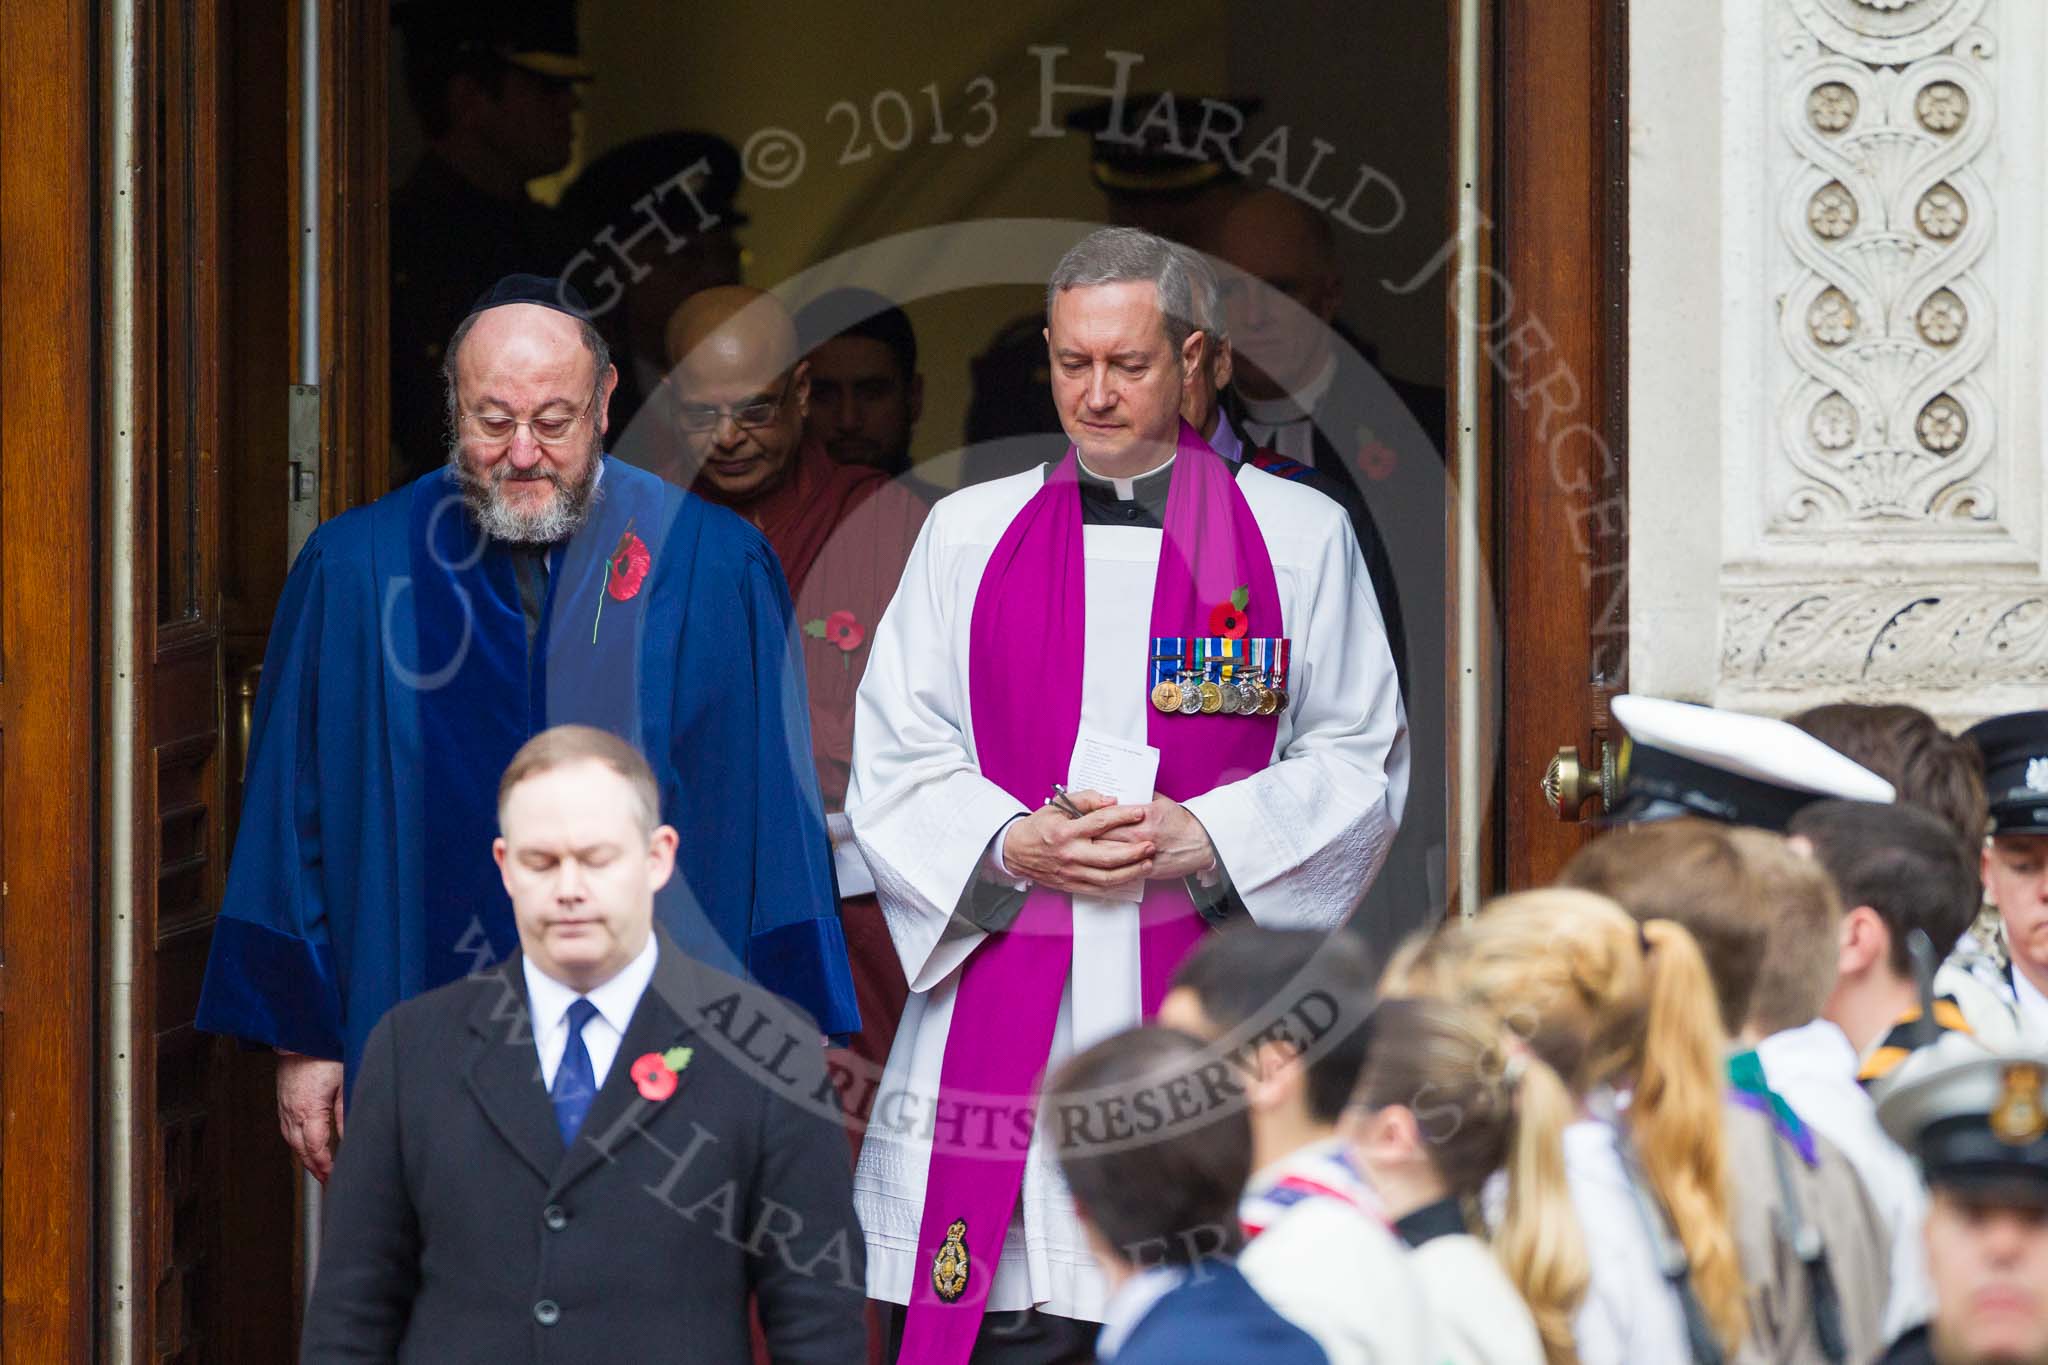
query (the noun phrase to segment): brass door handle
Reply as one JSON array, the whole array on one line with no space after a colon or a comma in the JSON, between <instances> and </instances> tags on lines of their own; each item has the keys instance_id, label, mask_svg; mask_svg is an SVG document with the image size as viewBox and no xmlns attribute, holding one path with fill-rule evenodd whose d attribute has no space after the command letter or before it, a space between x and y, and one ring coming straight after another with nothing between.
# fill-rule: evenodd
<instances>
[{"instance_id":1,"label":"brass door handle","mask_svg":"<svg viewBox=\"0 0 2048 1365\"><path fill-rule=\"evenodd\" d=\"M238 711L237 728L237 771L241 779L246 779L246 771L253 740L253 717L263 664L259 661L243 671L237 679L236 691Z\"/></svg>"},{"instance_id":2,"label":"brass door handle","mask_svg":"<svg viewBox=\"0 0 2048 1365\"><path fill-rule=\"evenodd\" d=\"M1614 747L1602 741L1599 767L1590 769L1582 763L1577 746L1562 746L1548 764L1541 781L1542 794L1560 821L1577 822L1586 800L1598 796L1604 807L1612 806L1617 778L1615 769L1616 757Z\"/></svg>"}]
</instances>

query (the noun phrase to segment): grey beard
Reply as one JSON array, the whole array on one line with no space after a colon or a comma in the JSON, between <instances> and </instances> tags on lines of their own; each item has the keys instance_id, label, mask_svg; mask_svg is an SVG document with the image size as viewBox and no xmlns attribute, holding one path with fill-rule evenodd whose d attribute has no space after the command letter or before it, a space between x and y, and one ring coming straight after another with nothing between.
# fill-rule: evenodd
<instances>
[{"instance_id":1,"label":"grey beard","mask_svg":"<svg viewBox=\"0 0 2048 1365\"><path fill-rule=\"evenodd\" d=\"M455 437L449 442L448 463L462 491L465 508L483 533L492 539L518 544L553 544L567 539L582 527L589 513L601 457L593 440L583 475L574 484L549 470L540 476L553 485L555 495L544 508L532 513L518 512L505 503L500 489L513 472L509 463L500 463L489 476L473 470L464 458L461 440Z\"/></svg>"}]
</instances>

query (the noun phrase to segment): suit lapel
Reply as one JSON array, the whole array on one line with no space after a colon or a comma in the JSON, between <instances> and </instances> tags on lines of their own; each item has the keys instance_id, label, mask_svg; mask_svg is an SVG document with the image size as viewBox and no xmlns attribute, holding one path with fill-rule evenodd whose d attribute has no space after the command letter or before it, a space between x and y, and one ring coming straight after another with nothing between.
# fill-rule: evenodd
<instances>
[{"instance_id":1,"label":"suit lapel","mask_svg":"<svg viewBox=\"0 0 2048 1365\"><path fill-rule=\"evenodd\" d=\"M551 1177L562 1161L563 1146L551 1103L541 1080L521 959L516 952L500 967L478 979L479 995L467 1022L476 1038L465 1079L472 1096L505 1141L545 1180Z\"/></svg>"},{"instance_id":2,"label":"suit lapel","mask_svg":"<svg viewBox=\"0 0 2048 1365\"><path fill-rule=\"evenodd\" d=\"M692 1002L700 998L688 960L659 926L655 927L658 951L654 974L635 1009L615 1057L575 1141L553 1170L551 1192L556 1194L598 1166L613 1161L619 1149L639 1134L656 1110L678 1103L690 1080L687 1068L677 1076L677 1089L659 1102L643 1098L630 1072L635 1061L648 1053L661 1053L686 1041L695 1032L688 1021Z\"/></svg>"}]
</instances>

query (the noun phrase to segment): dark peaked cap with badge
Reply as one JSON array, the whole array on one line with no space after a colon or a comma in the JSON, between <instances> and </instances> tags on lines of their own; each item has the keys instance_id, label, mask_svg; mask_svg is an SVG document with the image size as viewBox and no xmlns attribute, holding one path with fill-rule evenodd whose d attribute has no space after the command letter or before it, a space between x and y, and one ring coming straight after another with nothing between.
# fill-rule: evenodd
<instances>
[{"instance_id":1,"label":"dark peaked cap with badge","mask_svg":"<svg viewBox=\"0 0 2048 1365\"><path fill-rule=\"evenodd\" d=\"M647 135L612 148L590 161L563 194L559 207L585 236L610 228L628 233L645 217L642 202L675 177L702 163L704 167L687 183L690 196L711 220L709 227L701 227L696 217L677 210L674 225L685 232L744 226L752 220L734 205L744 179L740 154L728 139L702 130L681 130Z\"/></svg>"},{"instance_id":2,"label":"dark peaked cap with badge","mask_svg":"<svg viewBox=\"0 0 2048 1365\"><path fill-rule=\"evenodd\" d=\"M1109 122L1116 106L1106 99L1071 109L1064 121L1068 129L1091 134L1091 176L1099 188L1113 196L1166 197L1190 194L1240 178L1235 165L1239 158L1238 139L1247 120L1264 106L1259 98L1204 99L1200 96L1134 92L1123 96L1120 125L1112 135ZM1221 117L1207 108L1211 105L1234 112L1235 119ZM1220 161L1216 156L1219 142L1225 150ZM1165 126L1170 113L1173 128Z\"/></svg>"},{"instance_id":3,"label":"dark peaked cap with badge","mask_svg":"<svg viewBox=\"0 0 2048 1365\"><path fill-rule=\"evenodd\" d=\"M1976 747L1982 759L1993 834L2048 834L2048 709L1995 717L1969 729L1962 736Z\"/></svg>"},{"instance_id":4,"label":"dark peaked cap with badge","mask_svg":"<svg viewBox=\"0 0 2048 1365\"><path fill-rule=\"evenodd\" d=\"M1992 1188L2018 1202L2048 1206L2048 1095L2048 1052L1993 1054L1953 1034L1938 1058L1921 1054L1926 1063L1892 1085L1879 1102L1878 1118L1888 1134L1919 1161L1925 1181L1932 1186Z\"/></svg>"},{"instance_id":5,"label":"dark peaked cap with badge","mask_svg":"<svg viewBox=\"0 0 2048 1365\"><path fill-rule=\"evenodd\" d=\"M1889 804L1897 794L1889 782L1812 736L1781 720L1656 698L1624 695L1613 698L1612 714L1627 735L1619 765L1621 796L1607 818L1614 823L1636 823L1690 816L1783 832L1795 811L1818 799L1837 798Z\"/></svg>"}]
</instances>

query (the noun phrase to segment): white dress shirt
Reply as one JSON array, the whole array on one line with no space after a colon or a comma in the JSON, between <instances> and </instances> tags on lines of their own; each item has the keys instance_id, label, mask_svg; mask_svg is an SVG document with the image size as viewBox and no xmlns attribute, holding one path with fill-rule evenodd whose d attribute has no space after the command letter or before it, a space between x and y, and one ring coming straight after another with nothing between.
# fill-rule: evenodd
<instances>
[{"instance_id":1,"label":"white dress shirt","mask_svg":"<svg viewBox=\"0 0 2048 1365\"><path fill-rule=\"evenodd\" d=\"M1933 1292L1925 1260L1922 1230L1927 1210L1927 1195L1911 1158L1888 1137L1877 1121L1875 1105L1856 1078L1859 1062L1853 1045L1834 1023L1817 1019L1800 1028L1784 1030L1763 1040L1755 1047L1769 1085L1805 1123L1837 1147L1853 1166L1890 1234L1891 1286L1882 1323L1887 1342L1929 1318L1933 1307Z\"/></svg>"},{"instance_id":2,"label":"white dress shirt","mask_svg":"<svg viewBox=\"0 0 2048 1365\"><path fill-rule=\"evenodd\" d=\"M521 956L544 1088L550 1090L567 1045L567 1012L577 999L587 997L598 1011L584 1026L583 1041L591 1059L595 1086L601 1089L633 1014L653 975L658 949L652 933L640 953L614 977L581 996L573 988L554 979L538 967L531 956Z\"/></svg>"},{"instance_id":3,"label":"white dress shirt","mask_svg":"<svg viewBox=\"0 0 2048 1365\"><path fill-rule=\"evenodd\" d=\"M1182 1284L1190 1273L1186 1266L1162 1265L1137 1272L1122 1282L1104 1303L1104 1318L1095 1349L1098 1361L1110 1361L1143 1319L1164 1297Z\"/></svg>"},{"instance_id":4,"label":"white dress shirt","mask_svg":"<svg viewBox=\"0 0 2048 1365\"><path fill-rule=\"evenodd\" d=\"M2048 997L2016 963L2011 973L2022 1042L2028 1044L2048 1043Z\"/></svg>"},{"instance_id":5,"label":"white dress shirt","mask_svg":"<svg viewBox=\"0 0 2048 1365\"><path fill-rule=\"evenodd\" d=\"M1315 431L1314 414L1336 378L1337 358L1333 353L1318 374L1296 393L1270 400L1245 400L1243 437L1249 443L1270 449L1281 455L1311 467L1315 466Z\"/></svg>"}]
</instances>

